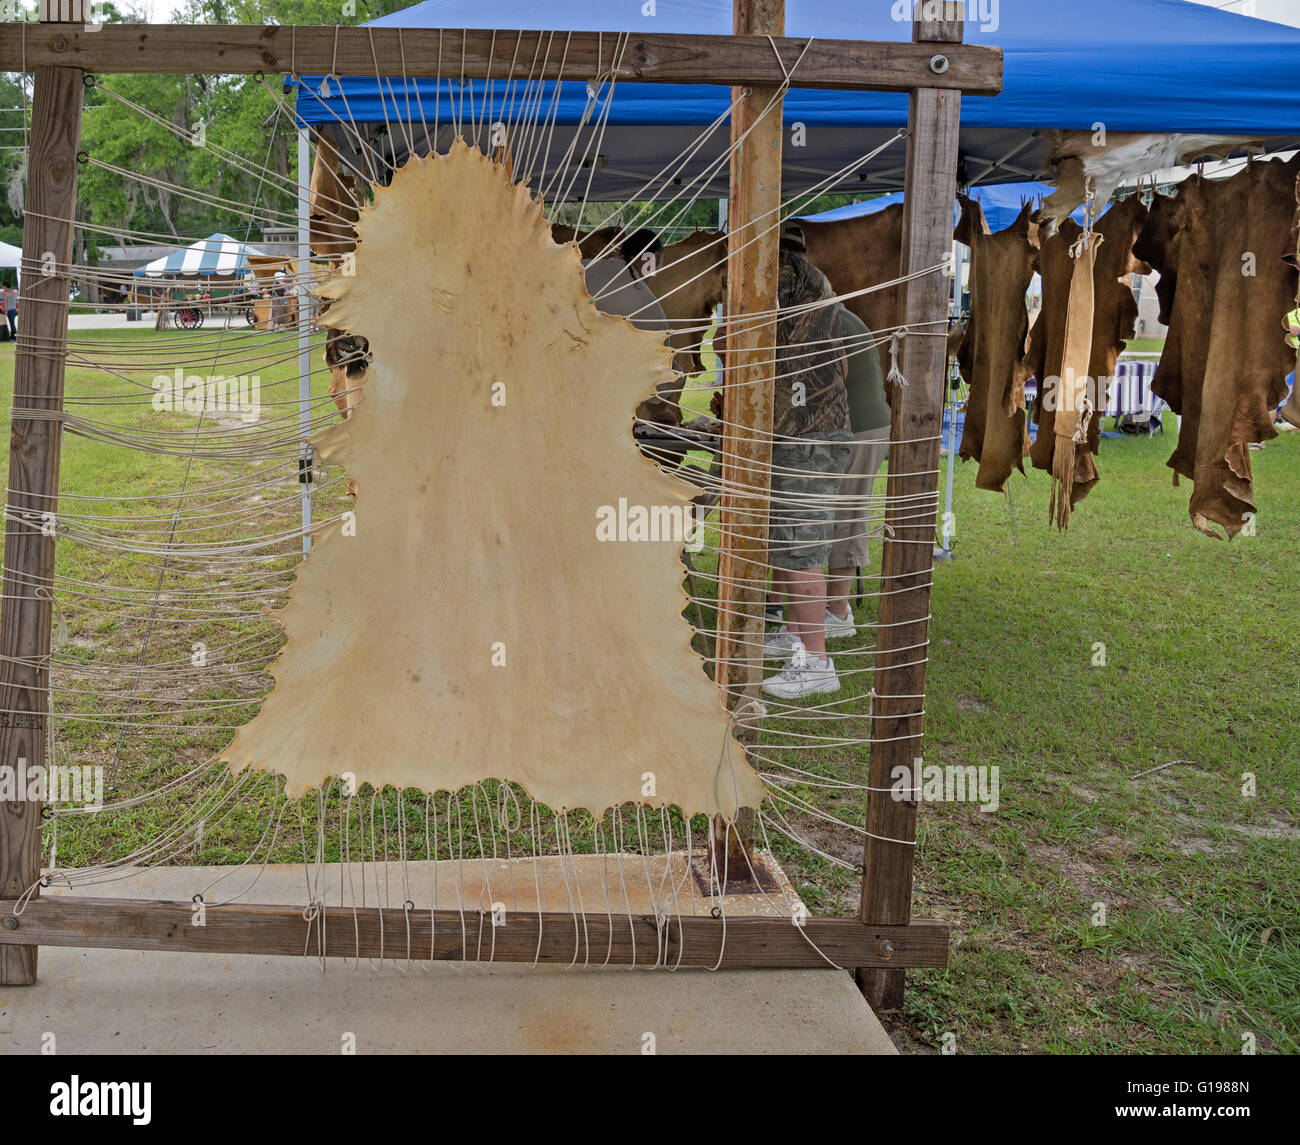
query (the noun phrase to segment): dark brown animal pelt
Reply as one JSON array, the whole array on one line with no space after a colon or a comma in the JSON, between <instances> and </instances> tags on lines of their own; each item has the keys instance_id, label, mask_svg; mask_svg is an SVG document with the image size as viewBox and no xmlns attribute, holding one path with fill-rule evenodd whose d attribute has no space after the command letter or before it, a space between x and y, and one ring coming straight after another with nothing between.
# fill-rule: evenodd
<instances>
[{"instance_id":1,"label":"dark brown animal pelt","mask_svg":"<svg viewBox=\"0 0 1300 1145\"><path fill-rule=\"evenodd\" d=\"M1286 394L1285 376L1295 365L1295 352L1285 342L1283 320L1296 303L1297 273L1295 268L1297 184L1300 155L1290 161L1253 161L1229 179L1213 180L1196 174L1182 183L1173 199L1159 200L1133 250L1162 274L1162 318L1170 327L1153 388L1183 418L1178 444L1167 465L1194 483L1188 512L1196 529L1218 537L1216 526L1232 538L1256 510L1249 446L1276 437L1272 414Z\"/></svg>"},{"instance_id":2,"label":"dark brown animal pelt","mask_svg":"<svg viewBox=\"0 0 1300 1145\"><path fill-rule=\"evenodd\" d=\"M1014 223L1003 231L991 235L979 202L960 196L961 216L954 237L971 248L970 280L971 314L957 357L962 376L971 388L959 456L978 460L977 487L1002 492L1012 470L1024 472L1022 460L1030 445L1025 425L1025 382L1029 376L1023 361L1028 324L1025 296L1037 261L1037 227L1031 220L1032 204L1026 204Z\"/></svg>"}]
</instances>

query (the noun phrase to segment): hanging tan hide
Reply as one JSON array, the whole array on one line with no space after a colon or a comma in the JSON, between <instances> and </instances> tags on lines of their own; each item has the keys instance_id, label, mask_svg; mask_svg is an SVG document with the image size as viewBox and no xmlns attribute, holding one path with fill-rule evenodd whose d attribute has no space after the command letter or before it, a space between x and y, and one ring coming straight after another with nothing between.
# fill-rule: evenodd
<instances>
[{"instance_id":1,"label":"hanging tan hide","mask_svg":"<svg viewBox=\"0 0 1300 1145\"><path fill-rule=\"evenodd\" d=\"M328 530L301 567L282 620L289 639L271 670L276 687L222 756L235 767L280 771L294 796L346 771L373 785L454 790L486 779L513 780L550 808L603 810L630 802L733 817L741 806L757 807L764 789L730 730L730 718L689 641L680 541L636 541L637 507L686 510L688 488L640 456L629 431L637 402L668 376L669 353L654 334L597 311L585 289L577 251L553 243L538 202L481 153L457 142L446 157L412 158L360 215L355 275L328 280L329 320L341 328L366 330L374 356L364 402L315 440L327 462L342 464L358 484L354 536L338 525ZM392 267L403 267L403 303L393 303Z\"/></svg>"},{"instance_id":2,"label":"hanging tan hide","mask_svg":"<svg viewBox=\"0 0 1300 1145\"><path fill-rule=\"evenodd\" d=\"M960 453L963 460L973 458L980 462L975 484L983 490L1004 491L1007 477L1016 469L1024 472L1022 461L1029 445L1025 424L1025 383L1029 374L1023 362L1028 321L1025 296L1034 271L1037 252L1037 227L1031 222L1032 204L1026 204L1014 224L993 236L990 232L979 202L960 196L961 214L954 238L971 248L970 278L971 314L958 354L959 368L970 389Z\"/></svg>"},{"instance_id":3,"label":"hanging tan hide","mask_svg":"<svg viewBox=\"0 0 1300 1145\"><path fill-rule=\"evenodd\" d=\"M845 294L899 278L901 265L903 209L900 203L870 215L826 222L800 221L810 262L824 273L837 294ZM877 348L884 374L889 370L888 333L900 325L902 287L894 286L845 300L845 307L861 319L880 341ZM886 387L892 401L892 387Z\"/></svg>"},{"instance_id":4,"label":"hanging tan hide","mask_svg":"<svg viewBox=\"0 0 1300 1145\"><path fill-rule=\"evenodd\" d=\"M1073 509L1100 479L1092 458L1098 451L1104 410L1118 357L1133 334L1138 311L1129 276L1134 273L1147 274L1151 268L1134 257L1131 246L1147 215L1147 209L1136 195L1106 210L1094 228L1098 240L1093 273L1093 319L1086 373L1091 384L1087 394L1095 411L1086 423L1086 439L1073 444L1075 455L1068 509ZM1038 380L1037 436L1029 451L1033 467L1051 472L1058 438L1055 424L1060 393L1055 380L1063 376L1070 284L1075 268L1069 251L1082 233L1082 228L1068 218L1052 236L1040 239L1039 270L1042 280L1042 309L1030 332L1026 364L1028 372Z\"/></svg>"},{"instance_id":5,"label":"hanging tan hide","mask_svg":"<svg viewBox=\"0 0 1300 1145\"><path fill-rule=\"evenodd\" d=\"M1097 474L1087 447L1088 432L1095 415L1095 391L1090 395L1088 369L1094 311L1093 275L1099 239L1095 234L1082 248L1075 251L1066 308L1065 331L1060 360L1056 364L1057 401L1053 427L1054 446L1051 459L1052 491L1048 517L1062 529L1066 527L1076 496L1076 466L1081 454L1084 463L1077 482L1089 488L1097 481Z\"/></svg>"},{"instance_id":6,"label":"hanging tan hide","mask_svg":"<svg viewBox=\"0 0 1300 1145\"><path fill-rule=\"evenodd\" d=\"M1178 443L1168 465L1195 483L1188 510L1195 528L1215 537L1221 527L1230 538L1242 529L1255 506L1249 444L1274 438L1273 412L1286 394L1285 375L1295 366L1295 354L1285 341L1282 321L1296 298L1297 271L1286 259L1295 252L1296 192L1300 155L1288 162L1254 161L1230 178L1216 181L1196 175L1181 183L1175 200L1153 211L1133 250L1162 274L1162 317L1170 326L1153 388L1183 418Z\"/></svg>"},{"instance_id":7,"label":"hanging tan hide","mask_svg":"<svg viewBox=\"0 0 1300 1145\"><path fill-rule=\"evenodd\" d=\"M309 204L310 247L314 254L336 260L355 248L356 237L354 227L358 214L355 195L355 180L343 180L338 173L339 156L333 140L322 134L317 143L310 181Z\"/></svg>"}]
</instances>

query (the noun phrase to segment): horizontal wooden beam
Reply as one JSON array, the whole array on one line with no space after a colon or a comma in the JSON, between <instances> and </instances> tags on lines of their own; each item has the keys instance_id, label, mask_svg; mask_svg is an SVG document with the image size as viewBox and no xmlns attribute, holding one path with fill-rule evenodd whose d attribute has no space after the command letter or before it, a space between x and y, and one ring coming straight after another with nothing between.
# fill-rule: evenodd
<instances>
[{"instance_id":1,"label":"horizontal wooden beam","mask_svg":"<svg viewBox=\"0 0 1300 1145\"><path fill-rule=\"evenodd\" d=\"M919 87L960 89L968 94L995 95L1001 90L1002 56L999 49L981 45L942 45L943 62L932 62L936 49L925 44L801 38L643 33L630 36L592 32L288 26L106 24L101 26L9 23L0 26L0 70L15 71L45 65L77 67L91 72L274 74L545 79L587 80L608 74L626 82L733 85L777 85L789 70L792 87L900 91Z\"/></svg>"},{"instance_id":2,"label":"horizontal wooden beam","mask_svg":"<svg viewBox=\"0 0 1300 1145\"><path fill-rule=\"evenodd\" d=\"M709 967L740 968L820 968L831 962L843 967L941 967L947 963L948 925L940 921L917 920L906 926L868 927L855 918L807 918L800 929L789 919L765 917L671 917L661 935L654 916L507 912L496 927L489 912L424 909L326 907L308 920L301 906L246 904L208 907L199 926L191 903L68 896L46 896L32 900L18 918L11 916L12 902L0 904L0 944L239 954L454 960L570 964L653 965L661 948L666 965Z\"/></svg>"}]
</instances>

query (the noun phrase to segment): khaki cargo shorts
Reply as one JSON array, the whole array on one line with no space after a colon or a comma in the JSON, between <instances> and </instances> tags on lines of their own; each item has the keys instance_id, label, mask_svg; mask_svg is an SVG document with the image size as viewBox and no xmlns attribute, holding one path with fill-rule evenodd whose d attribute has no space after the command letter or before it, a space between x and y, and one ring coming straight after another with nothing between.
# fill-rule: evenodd
<instances>
[{"instance_id":1,"label":"khaki cargo shorts","mask_svg":"<svg viewBox=\"0 0 1300 1145\"><path fill-rule=\"evenodd\" d=\"M775 567L790 570L801 570L825 567L829 558L835 523L837 502L842 495L843 477L852 452L853 435L846 431L834 431L799 441L775 442L772 455L772 496L769 520L769 541L770 563Z\"/></svg>"}]
</instances>

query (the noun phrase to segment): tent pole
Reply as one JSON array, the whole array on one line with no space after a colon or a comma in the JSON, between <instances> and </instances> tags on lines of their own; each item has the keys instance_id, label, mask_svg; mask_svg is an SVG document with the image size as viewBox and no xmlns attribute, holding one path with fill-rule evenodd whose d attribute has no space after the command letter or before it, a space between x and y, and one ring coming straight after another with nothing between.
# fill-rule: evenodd
<instances>
[{"instance_id":1,"label":"tent pole","mask_svg":"<svg viewBox=\"0 0 1300 1145\"><path fill-rule=\"evenodd\" d=\"M950 561L955 559L951 542L954 531L953 501L955 458L957 444L956 429L956 404L952 385L951 358L946 356L944 370L944 402L949 412L949 428L947 438L947 458L944 513L940 523L942 545L935 548L933 557L937 561Z\"/></svg>"},{"instance_id":2,"label":"tent pole","mask_svg":"<svg viewBox=\"0 0 1300 1145\"><path fill-rule=\"evenodd\" d=\"M956 406L953 394L951 371L951 355L945 355L943 404L949 411L949 430L947 444L947 458L944 513L940 523L942 544L934 549L935 561L952 561L955 557L952 549L953 501L956 436ZM954 322L960 320L961 276L961 265L959 255L959 245L954 239L951 244L951 254L953 273L949 299L949 334Z\"/></svg>"},{"instance_id":3,"label":"tent pole","mask_svg":"<svg viewBox=\"0 0 1300 1145\"><path fill-rule=\"evenodd\" d=\"M719 551L715 677L732 711L757 699L762 670L769 495L774 395L776 319L751 329L729 330L726 345L728 375L724 395L722 539ZM750 134L732 153L730 167L726 313L733 320L777 310L783 127L780 88L755 86L750 89L733 89L732 141ZM719 818L714 821L713 843L719 875L725 870L727 881L749 878L754 813L744 808L732 830ZM733 31L734 35L783 36L785 0L734 0ZM748 751L757 740L756 721L736 732Z\"/></svg>"},{"instance_id":4,"label":"tent pole","mask_svg":"<svg viewBox=\"0 0 1300 1145\"><path fill-rule=\"evenodd\" d=\"M297 183L298 275L297 288L299 399L300 450L299 473L301 498L302 550L304 558L309 554L311 546L312 500L311 491L312 469L312 450L307 440L310 432L311 377L310 358L310 308L307 284L310 267L310 226L309 207L310 175L310 152L307 128L297 129Z\"/></svg>"}]
</instances>

